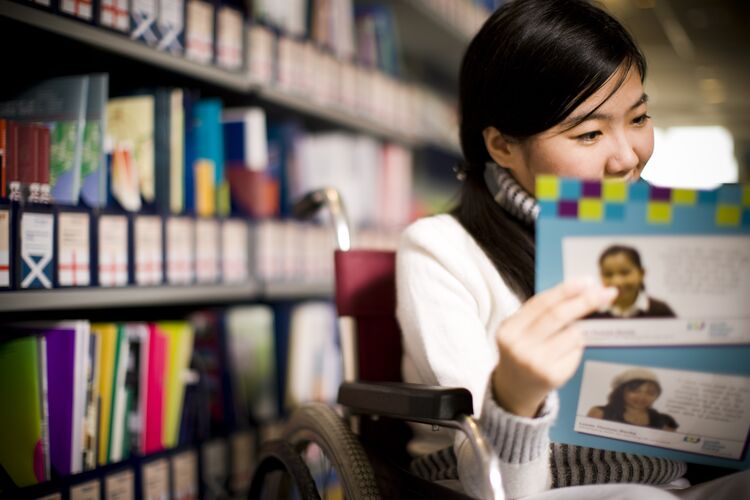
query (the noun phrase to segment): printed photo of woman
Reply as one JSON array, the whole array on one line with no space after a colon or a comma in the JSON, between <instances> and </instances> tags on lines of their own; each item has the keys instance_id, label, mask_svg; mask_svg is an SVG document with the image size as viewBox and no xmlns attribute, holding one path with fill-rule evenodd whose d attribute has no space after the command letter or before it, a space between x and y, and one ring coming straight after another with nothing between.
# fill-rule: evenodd
<instances>
[{"instance_id":1,"label":"printed photo of woman","mask_svg":"<svg viewBox=\"0 0 750 500\"><path fill-rule=\"evenodd\" d=\"M673 431L678 428L678 424L672 416L660 412L651 407L661 394L662 389L656 374L649 370L642 368L633 368L625 371L614 378L611 384L612 388L606 405L592 407L588 413L589 417L669 431Z\"/></svg>"}]
</instances>

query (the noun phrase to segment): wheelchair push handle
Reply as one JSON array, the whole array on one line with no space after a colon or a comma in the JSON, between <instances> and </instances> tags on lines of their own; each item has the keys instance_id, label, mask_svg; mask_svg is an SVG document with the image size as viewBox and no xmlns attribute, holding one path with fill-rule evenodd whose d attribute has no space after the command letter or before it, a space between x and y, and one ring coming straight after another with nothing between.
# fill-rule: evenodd
<instances>
[{"instance_id":1,"label":"wheelchair push handle","mask_svg":"<svg viewBox=\"0 0 750 500\"><path fill-rule=\"evenodd\" d=\"M351 249L351 233L347 215L344 203L340 195L336 189L329 187L325 187L308 193L296 202L293 207L293 212L295 217L302 220L312 218L321 208L325 206L331 215L331 219L335 230L336 244L337 249L343 251L347 251Z\"/></svg>"}]
</instances>

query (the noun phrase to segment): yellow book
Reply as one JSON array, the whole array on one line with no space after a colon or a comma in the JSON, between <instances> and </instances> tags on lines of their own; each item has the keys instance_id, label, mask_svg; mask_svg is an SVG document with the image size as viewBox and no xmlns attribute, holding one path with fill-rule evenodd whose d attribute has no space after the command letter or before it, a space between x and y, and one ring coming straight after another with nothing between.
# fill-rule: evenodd
<instances>
[{"instance_id":1,"label":"yellow book","mask_svg":"<svg viewBox=\"0 0 750 500\"><path fill-rule=\"evenodd\" d=\"M176 446L178 440L180 419L182 413L185 389L185 374L189 368L194 342L194 332L190 323L182 321L174 321L172 322L159 322L158 327L167 339L167 364L165 372L164 391L165 396L163 446L169 448Z\"/></svg>"},{"instance_id":2,"label":"yellow book","mask_svg":"<svg viewBox=\"0 0 750 500\"><path fill-rule=\"evenodd\" d=\"M216 213L216 205L215 166L212 160L200 159L195 162L194 168L195 190L195 205L197 215L205 217L212 216Z\"/></svg>"},{"instance_id":3,"label":"yellow book","mask_svg":"<svg viewBox=\"0 0 750 500\"><path fill-rule=\"evenodd\" d=\"M97 336L100 347L100 363L99 378L100 404L98 432L99 436L98 448L98 464L103 465L107 463L112 400L112 391L114 378L116 346L118 336L116 323L91 324L91 333Z\"/></svg>"}]
</instances>

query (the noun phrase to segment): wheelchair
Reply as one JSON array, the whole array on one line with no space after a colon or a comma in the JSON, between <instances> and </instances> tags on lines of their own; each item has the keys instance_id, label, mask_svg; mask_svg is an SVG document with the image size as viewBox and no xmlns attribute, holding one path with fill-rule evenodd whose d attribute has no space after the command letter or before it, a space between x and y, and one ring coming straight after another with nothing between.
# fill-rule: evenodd
<instances>
[{"instance_id":1,"label":"wheelchair","mask_svg":"<svg viewBox=\"0 0 750 500\"><path fill-rule=\"evenodd\" d=\"M453 489L417 476L408 470L411 457L405 452L410 433L407 421L454 429L465 433L486 473L482 498L504 498L496 457L492 452L472 415L472 395L467 389L426 386L401 382L401 345L399 328L395 316L395 252L352 249L349 228L343 202L335 189L325 188L308 194L295 205L295 216L307 219L324 206L329 210L336 235L335 268L335 295L345 379L338 391L338 410L323 403L307 403L294 410L284 426L281 438L266 442L261 447L249 495L253 499L299 498L304 499L337 498L357 499L414 498L469 499Z\"/></svg>"}]
</instances>

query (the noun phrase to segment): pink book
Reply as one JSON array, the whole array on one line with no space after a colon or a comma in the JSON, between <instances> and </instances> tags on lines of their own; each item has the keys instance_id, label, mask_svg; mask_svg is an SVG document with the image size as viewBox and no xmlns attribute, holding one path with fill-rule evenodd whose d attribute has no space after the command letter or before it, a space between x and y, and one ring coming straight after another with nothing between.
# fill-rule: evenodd
<instances>
[{"instance_id":1,"label":"pink book","mask_svg":"<svg viewBox=\"0 0 750 500\"><path fill-rule=\"evenodd\" d=\"M155 324L149 324L149 346L147 392L144 440L144 450L146 454L162 451L163 433L164 389L164 378L166 366L166 356L167 340Z\"/></svg>"}]
</instances>

